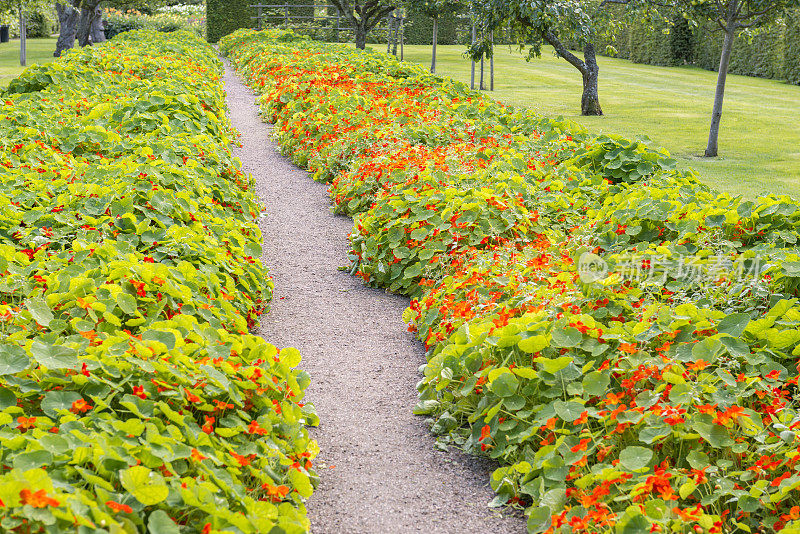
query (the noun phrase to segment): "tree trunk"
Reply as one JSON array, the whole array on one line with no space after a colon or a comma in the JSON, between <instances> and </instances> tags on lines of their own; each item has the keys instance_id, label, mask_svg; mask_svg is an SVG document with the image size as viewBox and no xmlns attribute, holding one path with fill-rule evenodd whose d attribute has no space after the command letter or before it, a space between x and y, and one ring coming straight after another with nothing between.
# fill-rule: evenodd
<instances>
[{"instance_id":1,"label":"tree trunk","mask_svg":"<svg viewBox=\"0 0 800 534\"><path fill-rule=\"evenodd\" d=\"M585 116L599 116L603 114L599 101L598 83L599 71L599 67L596 60L594 45L591 43L587 43L584 48L584 60L585 68L582 73L583 79L583 91L581 103L581 114Z\"/></svg>"},{"instance_id":2,"label":"tree trunk","mask_svg":"<svg viewBox=\"0 0 800 534\"><path fill-rule=\"evenodd\" d=\"M366 41L366 32L364 27L360 24L356 24L354 27L355 39L355 44L357 49L365 49Z\"/></svg>"},{"instance_id":3,"label":"tree trunk","mask_svg":"<svg viewBox=\"0 0 800 534\"><path fill-rule=\"evenodd\" d=\"M715 94L714 104L708 142L705 152L705 157L716 157L718 154L718 138L721 119L725 87L735 33L734 21L729 17L728 24L725 32L718 73L718 79Z\"/></svg>"},{"instance_id":4,"label":"tree trunk","mask_svg":"<svg viewBox=\"0 0 800 534\"><path fill-rule=\"evenodd\" d=\"M62 53L66 50L73 48L77 32L77 26L80 13L71 4L58 2L56 8L60 26L60 32L56 47L54 54L55 57L60 57Z\"/></svg>"},{"instance_id":5,"label":"tree trunk","mask_svg":"<svg viewBox=\"0 0 800 534\"><path fill-rule=\"evenodd\" d=\"M400 21L399 17L395 18L393 15L393 20L395 20L393 38L393 44L392 55L397 56L398 47L399 41Z\"/></svg>"},{"instance_id":6,"label":"tree trunk","mask_svg":"<svg viewBox=\"0 0 800 534\"><path fill-rule=\"evenodd\" d=\"M391 53L392 42L393 34L394 22L394 18L388 15L387 19L387 28L388 26L387 35L387 52L386 50L387 55Z\"/></svg>"},{"instance_id":7,"label":"tree trunk","mask_svg":"<svg viewBox=\"0 0 800 534\"><path fill-rule=\"evenodd\" d=\"M92 7L83 6L80 11L80 18L78 23L77 38L79 46L83 47L91 44L91 27L94 20L95 12Z\"/></svg>"},{"instance_id":8,"label":"tree trunk","mask_svg":"<svg viewBox=\"0 0 800 534\"><path fill-rule=\"evenodd\" d=\"M19 18L20 46L20 66L26 66L27 60L27 37L26 16L23 7L19 7Z\"/></svg>"},{"instance_id":9,"label":"tree trunk","mask_svg":"<svg viewBox=\"0 0 800 534\"><path fill-rule=\"evenodd\" d=\"M433 19L433 29L432 48L431 73L436 73L436 62L438 38L438 17Z\"/></svg>"},{"instance_id":10,"label":"tree trunk","mask_svg":"<svg viewBox=\"0 0 800 534\"><path fill-rule=\"evenodd\" d=\"M90 33L91 39L93 43L98 43L106 41L105 32L103 21L102 9L99 6L95 8L95 16L90 27Z\"/></svg>"}]
</instances>

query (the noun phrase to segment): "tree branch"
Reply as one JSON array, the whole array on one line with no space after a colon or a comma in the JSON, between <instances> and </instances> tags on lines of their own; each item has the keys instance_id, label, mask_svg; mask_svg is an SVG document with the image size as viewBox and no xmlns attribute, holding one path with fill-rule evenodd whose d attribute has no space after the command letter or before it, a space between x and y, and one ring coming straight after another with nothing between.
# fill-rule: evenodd
<instances>
[{"instance_id":1,"label":"tree branch","mask_svg":"<svg viewBox=\"0 0 800 534\"><path fill-rule=\"evenodd\" d=\"M563 58L577 69L583 74L587 73L587 68L586 64L566 48L556 36L551 31L542 31L540 33L543 39L555 48L556 52Z\"/></svg>"}]
</instances>

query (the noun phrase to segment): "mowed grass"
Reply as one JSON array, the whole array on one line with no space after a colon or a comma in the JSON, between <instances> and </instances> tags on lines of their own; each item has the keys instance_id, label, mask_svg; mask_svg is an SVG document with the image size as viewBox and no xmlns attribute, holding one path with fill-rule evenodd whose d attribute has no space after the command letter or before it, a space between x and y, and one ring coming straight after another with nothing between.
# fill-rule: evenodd
<instances>
[{"instance_id":1,"label":"mowed grass","mask_svg":"<svg viewBox=\"0 0 800 534\"><path fill-rule=\"evenodd\" d=\"M545 48L541 57L526 63L520 52L498 45L495 56L495 98L509 104L526 107L549 117L562 116L580 123L591 131L622 135L631 138L646 134L652 141L651 145L665 147L683 166L696 169L706 183L720 190L750 198L768 193L789 194L800 200L800 87L778 81L739 76L728 76L720 137L720 157L712 160L701 157L706 146L717 74L692 67L661 67L635 64L626 60L600 58L600 99L605 115L601 117L580 117L581 80L579 72L565 61L554 56L552 48ZM470 83L470 62L462 57L465 46L439 46L437 73ZM430 66L430 46L406 46L404 59ZM488 88L488 60L485 80Z\"/></svg>"},{"instance_id":2,"label":"mowed grass","mask_svg":"<svg viewBox=\"0 0 800 534\"><path fill-rule=\"evenodd\" d=\"M11 80L21 74L25 67L21 67L19 63L20 44L18 39L5 43L0 43L0 88L7 86ZM40 63L46 63L54 60L53 54L56 47L56 38L27 39L27 65L29 66Z\"/></svg>"}]
</instances>

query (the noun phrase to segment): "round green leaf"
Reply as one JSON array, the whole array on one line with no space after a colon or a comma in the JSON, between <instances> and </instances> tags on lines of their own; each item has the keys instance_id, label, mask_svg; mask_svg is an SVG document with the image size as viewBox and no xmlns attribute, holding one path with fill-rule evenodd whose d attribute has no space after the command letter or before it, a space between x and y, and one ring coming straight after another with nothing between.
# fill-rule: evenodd
<instances>
[{"instance_id":1,"label":"round green leaf","mask_svg":"<svg viewBox=\"0 0 800 534\"><path fill-rule=\"evenodd\" d=\"M180 530L176 523L169 517L165 511L161 510L157 510L151 513L148 519L148 532L151 534L180 534Z\"/></svg>"},{"instance_id":2,"label":"round green leaf","mask_svg":"<svg viewBox=\"0 0 800 534\"><path fill-rule=\"evenodd\" d=\"M647 466L653 456L652 450L643 447L635 446L629 446L622 450L619 456L620 464L625 468L632 471L637 471Z\"/></svg>"},{"instance_id":3,"label":"round green leaf","mask_svg":"<svg viewBox=\"0 0 800 534\"><path fill-rule=\"evenodd\" d=\"M73 391L50 391L45 394L43 399L41 402L41 408L48 416L58 418L58 410L69 410L74 402L81 399L81 395Z\"/></svg>"},{"instance_id":4,"label":"round green leaf","mask_svg":"<svg viewBox=\"0 0 800 534\"><path fill-rule=\"evenodd\" d=\"M510 397L515 394L519 385L519 381L513 373L509 372L506 372L501 374L490 383L490 387L491 391L500 397Z\"/></svg>"},{"instance_id":5,"label":"round green leaf","mask_svg":"<svg viewBox=\"0 0 800 534\"><path fill-rule=\"evenodd\" d=\"M120 476L120 480L124 488L136 498L141 503L146 506L155 505L165 500L169 493L169 488L164 482L162 477L143 466L134 466L122 472Z\"/></svg>"},{"instance_id":6,"label":"round green leaf","mask_svg":"<svg viewBox=\"0 0 800 534\"><path fill-rule=\"evenodd\" d=\"M9 344L2 344L0 347L0 376L14 374L19 372L28 368L30 364L30 360L23 349L17 345Z\"/></svg>"}]
</instances>

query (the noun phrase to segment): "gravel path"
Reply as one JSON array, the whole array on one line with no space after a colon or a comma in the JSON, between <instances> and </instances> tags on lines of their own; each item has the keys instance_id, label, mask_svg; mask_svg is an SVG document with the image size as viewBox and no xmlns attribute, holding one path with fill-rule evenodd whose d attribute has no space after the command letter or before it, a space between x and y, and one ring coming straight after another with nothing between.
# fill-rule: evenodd
<instances>
[{"instance_id":1,"label":"gravel path","mask_svg":"<svg viewBox=\"0 0 800 534\"><path fill-rule=\"evenodd\" d=\"M362 286L359 279L336 269L346 263L347 237L352 225L350 218L330 215L326 185L313 182L306 172L287 161L268 138L271 128L259 119L253 96L228 66L225 79L232 122L242 133L243 148L237 150L245 171L255 175L258 194L266 206L268 216L262 224L264 236L264 261L275 281L275 293L271 312L265 316L259 333L278 347L296 346L304 356L301 366L312 375L307 400L314 403L321 419L320 427L311 430L322 451L316 463L322 482L307 506L314 533L524 533L524 519L488 509L487 502L494 496L487 482L492 465L457 452L437 452L423 419L413 415L419 366L425 361L423 348L406 332L400 317L409 299Z\"/></svg>"}]
</instances>

